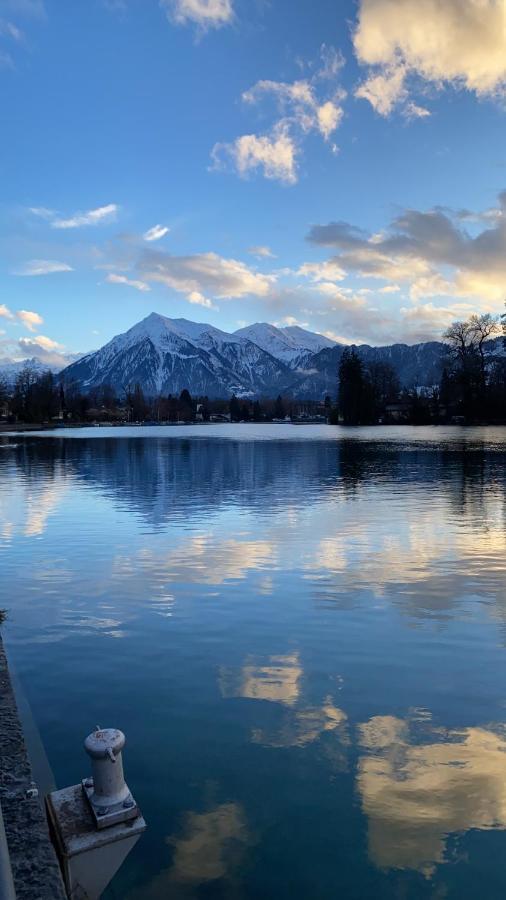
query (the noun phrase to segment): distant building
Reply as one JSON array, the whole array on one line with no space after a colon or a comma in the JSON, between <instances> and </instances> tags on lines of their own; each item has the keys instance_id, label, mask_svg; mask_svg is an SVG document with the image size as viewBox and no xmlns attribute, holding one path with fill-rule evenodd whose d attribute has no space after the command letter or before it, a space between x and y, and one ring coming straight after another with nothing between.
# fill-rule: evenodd
<instances>
[{"instance_id":1,"label":"distant building","mask_svg":"<svg viewBox=\"0 0 506 900\"><path fill-rule=\"evenodd\" d=\"M401 400L386 405L385 410L385 418L395 422L401 422L409 419L410 411L410 402Z\"/></svg>"}]
</instances>

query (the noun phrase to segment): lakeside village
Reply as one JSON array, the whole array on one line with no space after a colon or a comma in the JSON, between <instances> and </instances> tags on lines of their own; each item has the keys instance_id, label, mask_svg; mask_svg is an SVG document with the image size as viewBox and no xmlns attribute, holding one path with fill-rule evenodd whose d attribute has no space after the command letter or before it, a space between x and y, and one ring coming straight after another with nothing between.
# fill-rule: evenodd
<instances>
[{"instance_id":1,"label":"lakeside village","mask_svg":"<svg viewBox=\"0 0 506 900\"><path fill-rule=\"evenodd\" d=\"M335 393L316 399L301 400L287 394L275 398L232 395L229 399L192 396L187 388L178 395L147 396L139 382L119 389L103 383L84 392L78 384L65 382L65 371L56 376L49 372L40 373L27 366L18 375L12 387L0 381L0 428L7 430L22 426L75 427L86 425L148 425L233 422L280 422L358 425L393 424L506 424L506 334L497 342L489 340L497 328L497 321L487 314L473 317L467 322L455 322L445 333L442 348L440 381L431 387L402 386L394 367L387 362L364 363L357 348L350 347L343 350L336 375Z\"/></svg>"}]
</instances>

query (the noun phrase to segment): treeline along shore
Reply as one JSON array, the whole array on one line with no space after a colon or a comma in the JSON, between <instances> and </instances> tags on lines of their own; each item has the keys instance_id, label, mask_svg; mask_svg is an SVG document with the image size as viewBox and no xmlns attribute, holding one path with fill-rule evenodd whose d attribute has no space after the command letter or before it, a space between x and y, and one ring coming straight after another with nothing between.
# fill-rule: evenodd
<instances>
[{"instance_id":1,"label":"treeline along shore","mask_svg":"<svg viewBox=\"0 0 506 900\"><path fill-rule=\"evenodd\" d=\"M39 427L72 426L95 424L165 424L200 422L262 422L285 421L357 425L394 424L506 424L506 333L501 341L492 340L501 330L500 318L486 314L471 316L469 320L455 322L445 331L439 382L429 387L402 386L394 367L386 361L366 362L361 358L360 349L352 346L343 351L336 374L335 392L316 399L302 401L287 394L270 397L233 396L224 398L192 396L186 388L177 395L148 396L139 382L124 385L121 391L105 383L85 390L77 383L66 380L64 372L56 376L50 372L38 373L28 366L19 373L13 385L0 381L0 429L5 430Z\"/></svg>"}]
</instances>

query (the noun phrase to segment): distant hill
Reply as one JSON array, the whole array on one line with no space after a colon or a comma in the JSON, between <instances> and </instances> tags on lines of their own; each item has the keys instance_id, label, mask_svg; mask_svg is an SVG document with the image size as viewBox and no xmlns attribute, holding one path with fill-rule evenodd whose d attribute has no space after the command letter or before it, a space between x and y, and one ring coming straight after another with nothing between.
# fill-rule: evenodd
<instances>
[{"instance_id":1,"label":"distant hill","mask_svg":"<svg viewBox=\"0 0 506 900\"><path fill-rule=\"evenodd\" d=\"M19 360L14 360L8 357L0 358L0 380L6 382L9 387L13 386L19 373L24 369L28 367L37 374L41 374L50 371L56 374L69 364L80 358L81 354L73 353L75 354L66 354L64 365L49 365L35 357Z\"/></svg>"}]
</instances>

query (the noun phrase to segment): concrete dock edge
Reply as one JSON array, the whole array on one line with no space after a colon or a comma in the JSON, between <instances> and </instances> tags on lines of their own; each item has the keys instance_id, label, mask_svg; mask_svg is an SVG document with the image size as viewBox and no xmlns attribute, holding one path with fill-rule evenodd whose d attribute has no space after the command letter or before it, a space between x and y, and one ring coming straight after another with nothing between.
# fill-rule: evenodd
<instances>
[{"instance_id":1,"label":"concrete dock edge","mask_svg":"<svg viewBox=\"0 0 506 900\"><path fill-rule=\"evenodd\" d=\"M5 651L0 637L0 800L17 900L66 900L59 865L49 835L46 817L39 798L29 796L33 778L22 727L11 682Z\"/></svg>"}]
</instances>

